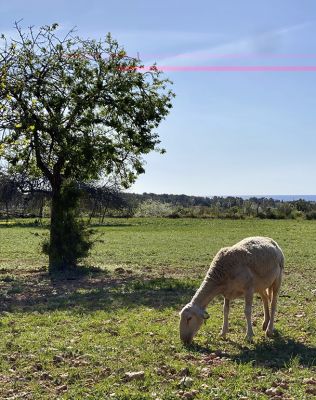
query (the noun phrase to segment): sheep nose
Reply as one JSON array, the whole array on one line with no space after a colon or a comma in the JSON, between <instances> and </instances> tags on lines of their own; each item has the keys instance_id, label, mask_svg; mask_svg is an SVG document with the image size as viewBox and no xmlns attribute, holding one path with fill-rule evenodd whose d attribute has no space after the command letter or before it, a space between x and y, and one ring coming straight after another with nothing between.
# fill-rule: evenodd
<instances>
[{"instance_id":1,"label":"sheep nose","mask_svg":"<svg viewBox=\"0 0 316 400\"><path fill-rule=\"evenodd\" d=\"M192 338L186 337L182 338L181 339L182 343L186 346L187 346L191 345L192 341Z\"/></svg>"}]
</instances>

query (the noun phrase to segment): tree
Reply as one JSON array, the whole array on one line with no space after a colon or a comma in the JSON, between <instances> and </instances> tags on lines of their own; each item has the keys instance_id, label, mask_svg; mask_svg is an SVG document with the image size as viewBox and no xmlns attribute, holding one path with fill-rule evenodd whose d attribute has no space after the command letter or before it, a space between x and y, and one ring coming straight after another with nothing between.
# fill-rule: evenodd
<instances>
[{"instance_id":1,"label":"tree","mask_svg":"<svg viewBox=\"0 0 316 400\"><path fill-rule=\"evenodd\" d=\"M19 200L20 200L18 188L15 182L9 176L5 174L0 171L0 205L2 202L5 206L6 214L6 220L8 224L9 218L9 204L15 201L15 203Z\"/></svg>"},{"instance_id":2,"label":"tree","mask_svg":"<svg viewBox=\"0 0 316 400\"><path fill-rule=\"evenodd\" d=\"M50 271L65 270L79 258L86 255L87 249L71 250L71 256L66 256L65 243L69 246L84 238L72 234L72 230L79 229L78 234L82 231L75 220L74 210L79 196L76 183L96 180L113 175L126 187L130 186L139 174L144 173L144 162L142 156L153 150L164 152L157 147L160 142L155 130L169 112L174 94L168 89L169 80L161 78L161 72L154 66L146 70L138 59L130 57L109 34L101 41L79 38L72 29L63 39L57 33L58 24L42 27L36 31L32 26L25 31L16 23L17 39L7 39L3 34L0 49L0 143L0 156L7 161L8 170L24 174L34 179L44 179L52 192L50 238L47 248Z\"/></svg>"}]
</instances>

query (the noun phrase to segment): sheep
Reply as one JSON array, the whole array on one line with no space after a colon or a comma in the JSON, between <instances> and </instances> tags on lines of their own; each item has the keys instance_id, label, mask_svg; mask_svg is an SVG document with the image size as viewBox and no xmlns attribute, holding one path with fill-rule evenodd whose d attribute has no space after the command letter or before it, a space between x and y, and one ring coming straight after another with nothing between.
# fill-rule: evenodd
<instances>
[{"instance_id":1,"label":"sheep","mask_svg":"<svg viewBox=\"0 0 316 400\"><path fill-rule=\"evenodd\" d=\"M253 332L251 320L251 312L254 293L259 293L263 301L264 319L262 327L267 337L271 337L273 333L277 300L281 284L284 267L284 255L278 244L269 237L250 237L244 239L231 247L222 248L216 255L201 285L190 302L180 311L180 338L183 343L189 345L202 324L209 316L205 309L212 299L218 295L224 295L223 315L224 315L221 335L225 340L228 329L228 317L231 300L240 297L245 297L244 311L247 325L246 339L251 343L253 336ZM269 308L269 302L271 306L271 312Z\"/></svg>"}]
</instances>

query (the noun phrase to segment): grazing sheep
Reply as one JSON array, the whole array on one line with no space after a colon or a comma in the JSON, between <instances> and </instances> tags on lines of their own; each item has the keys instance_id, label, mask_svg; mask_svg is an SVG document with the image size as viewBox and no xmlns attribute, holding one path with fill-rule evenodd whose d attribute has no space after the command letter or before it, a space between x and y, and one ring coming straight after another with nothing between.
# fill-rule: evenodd
<instances>
[{"instance_id":1,"label":"grazing sheep","mask_svg":"<svg viewBox=\"0 0 316 400\"><path fill-rule=\"evenodd\" d=\"M251 318L251 312L254 293L259 293L263 301L264 315L264 321L262 327L268 337L272 336L274 327L274 320L278 295L280 288L284 266L284 256L281 249L275 241L266 237L249 237L230 247L221 249L214 258L204 280L190 302L180 311L180 339L186 344L190 344L193 338L203 323L209 316L205 309L212 299L218 295L224 295L224 316L221 334L225 339L228 329L228 318L230 301L239 297L245 297L245 306L244 311L247 322L247 329L246 338L252 342L253 332ZM271 312L269 308L269 302L271 306Z\"/></svg>"}]
</instances>

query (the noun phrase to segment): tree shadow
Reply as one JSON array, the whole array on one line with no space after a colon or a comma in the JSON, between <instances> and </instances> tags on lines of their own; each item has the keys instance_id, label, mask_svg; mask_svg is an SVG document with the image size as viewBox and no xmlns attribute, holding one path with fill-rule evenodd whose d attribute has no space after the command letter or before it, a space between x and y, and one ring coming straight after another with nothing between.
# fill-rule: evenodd
<instances>
[{"instance_id":1,"label":"tree shadow","mask_svg":"<svg viewBox=\"0 0 316 400\"><path fill-rule=\"evenodd\" d=\"M0 312L44 312L56 310L69 310L82 313L104 310L110 313L122 308L133 308L141 306L147 306L152 308L161 309L173 307L180 308L191 298L196 288L195 282L177 278L155 277L146 277L118 268L118 277L105 271L86 269L78 276L69 275L64 279L51 278L47 272L37 271L25 275L21 274L0 274Z\"/></svg>"},{"instance_id":2,"label":"tree shadow","mask_svg":"<svg viewBox=\"0 0 316 400\"><path fill-rule=\"evenodd\" d=\"M49 229L50 225L50 220L41 220L37 218L31 218L28 220L24 219L23 221L15 220L10 220L6 223L5 219L0 219L0 229L17 228L38 228ZM87 222L87 225L93 228L100 228L98 227L107 228L121 228L134 227L140 224L133 222L107 222L99 223L94 221L92 222Z\"/></svg>"},{"instance_id":3,"label":"tree shadow","mask_svg":"<svg viewBox=\"0 0 316 400\"><path fill-rule=\"evenodd\" d=\"M89 224L89 226L97 228L101 227L104 228L110 227L111 229L112 227L119 228L134 227L140 225L136 223L130 223L126 222L122 223L117 223L107 222L101 223L93 222Z\"/></svg>"},{"instance_id":4,"label":"tree shadow","mask_svg":"<svg viewBox=\"0 0 316 400\"><path fill-rule=\"evenodd\" d=\"M43 229L47 230L49 227L49 223L43 222L37 222L33 220L34 221L20 222L12 222L10 221L7 223L4 222L0 223L0 229L20 228L32 228Z\"/></svg>"},{"instance_id":5,"label":"tree shadow","mask_svg":"<svg viewBox=\"0 0 316 400\"><path fill-rule=\"evenodd\" d=\"M232 354L223 354L235 362L243 364L252 363L254 366L268 368L273 370L277 370L289 367L294 359L301 367L309 367L316 366L316 347L307 345L292 338L284 336L277 332L276 331L274 339L266 339L248 347L234 341L228 340L229 343L235 347L237 351ZM213 351L208 347L195 344L190 347L191 351L208 355Z\"/></svg>"}]
</instances>

